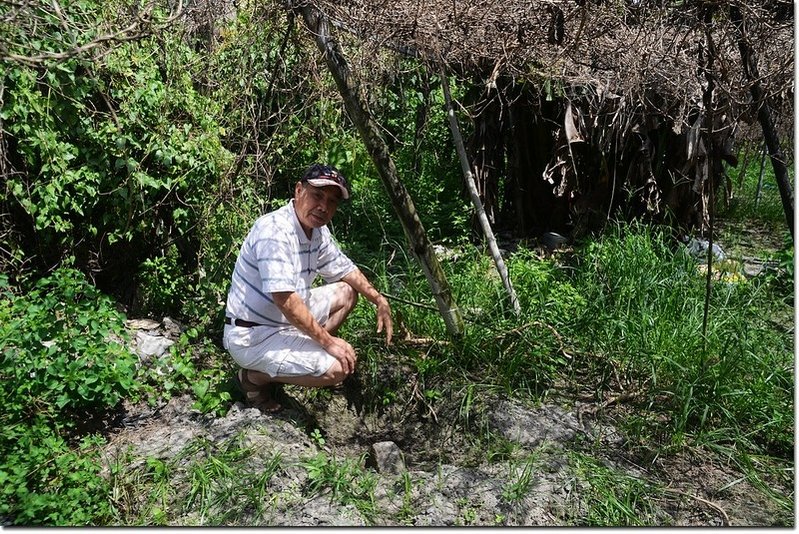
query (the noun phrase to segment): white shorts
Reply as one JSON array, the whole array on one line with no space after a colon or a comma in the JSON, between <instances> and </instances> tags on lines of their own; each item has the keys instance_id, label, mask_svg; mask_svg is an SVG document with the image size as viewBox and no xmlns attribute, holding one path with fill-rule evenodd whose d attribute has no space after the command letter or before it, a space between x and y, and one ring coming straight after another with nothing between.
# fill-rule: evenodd
<instances>
[{"instance_id":1,"label":"white shorts","mask_svg":"<svg viewBox=\"0 0 799 534\"><path fill-rule=\"evenodd\" d=\"M223 336L223 345L239 366L265 373L273 377L306 376L322 376L336 360L313 339L292 326L278 327L267 326L241 327L225 324ZM327 321L336 284L328 284L311 289L309 308L316 320L323 326Z\"/></svg>"}]
</instances>

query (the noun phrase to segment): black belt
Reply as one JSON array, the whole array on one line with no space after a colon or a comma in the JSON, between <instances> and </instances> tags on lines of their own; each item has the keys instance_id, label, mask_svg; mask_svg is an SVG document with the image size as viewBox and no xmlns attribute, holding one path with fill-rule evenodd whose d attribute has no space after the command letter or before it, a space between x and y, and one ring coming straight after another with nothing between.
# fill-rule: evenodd
<instances>
[{"instance_id":1,"label":"black belt","mask_svg":"<svg viewBox=\"0 0 799 534\"><path fill-rule=\"evenodd\" d=\"M250 327L264 326L264 325L236 318L235 320L230 317L226 316L224 322L229 325L234 324L235 326L251 328Z\"/></svg>"}]
</instances>

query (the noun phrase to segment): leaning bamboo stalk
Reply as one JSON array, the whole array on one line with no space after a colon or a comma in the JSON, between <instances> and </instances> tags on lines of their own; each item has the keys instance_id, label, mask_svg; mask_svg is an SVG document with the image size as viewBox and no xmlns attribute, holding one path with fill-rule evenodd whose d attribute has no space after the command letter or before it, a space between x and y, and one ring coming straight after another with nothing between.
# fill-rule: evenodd
<instances>
[{"instance_id":1,"label":"leaning bamboo stalk","mask_svg":"<svg viewBox=\"0 0 799 534\"><path fill-rule=\"evenodd\" d=\"M349 116L357 128L384 185L393 207L399 218L414 255L418 259L427 278L440 313L451 336L456 337L461 335L464 328L462 315L454 301L445 275L440 265L411 198L398 176L395 165L389 153L388 147L381 135L378 126L368 111L359 86L349 68L346 59L330 33L328 20L320 11L307 4L297 7L314 38L317 46L324 55L329 71L335 80Z\"/></svg>"},{"instance_id":2,"label":"leaning bamboo stalk","mask_svg":"<svg viewBox=\"0 0 799 534\"><path fill-rule=\"evenodd\" d=\"M507 268L499 250L497 243L478 193L465 149L463 140L454 111L449 86L448 78L442 68L441 75L441 80L450 127L458 156L460 161L465 181L482 230L494 262L497 271L509 296L514 311L517 316L522 312L517 296L510 280Z\"/></svg>"},{"instance_id":3,"label":"leaning bamboo stalk","mask_svg":"<svg viewBox=\"0 0 799 534\"><path fill-rule=\"evenodd\" d=\"M760 199L762 190L764 178L765 166L766 157L768 153L768 148L764 141L764 143L761 155L759 171L758 180L755 195L755 208L757 208L759 204Z\"/></svg>"}]
</instances>

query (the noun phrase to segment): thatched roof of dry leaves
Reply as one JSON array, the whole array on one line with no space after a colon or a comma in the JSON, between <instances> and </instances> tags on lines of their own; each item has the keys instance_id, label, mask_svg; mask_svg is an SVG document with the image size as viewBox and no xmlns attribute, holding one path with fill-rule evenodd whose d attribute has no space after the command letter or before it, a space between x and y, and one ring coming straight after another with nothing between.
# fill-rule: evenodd
<instances>
[{"instance_id":1,"label":"thatched roof of dry leaves","mask_svg":"<svg viewBox=\"0 0 799 534\"><path fill-rule=\"evenodd\" d=\"M518 192L539 197L549 191L574 214L580 213L579 200L585 200L593 210L612 212L607 203L619 202L615 173L620 170L626 191L635 191L634 201L650 214L677 213L682 223L706 226L710 191L720 184L720 159L735 164L741 138L760 143L763 138L755 109L767 98L775 127L784 143L784 154L792 158L794 63L793 4L786 0L473 0L304 0L301 5L312 5L330 20L343 47L350 53L357 72L380 71L388 51L419 59L433 72L457 77L483 93L459 104L474 118L476 132L487 108L506 115L517 100L524 106L539 109L539 118L552 123L552 146L546 161L511 162L506 175L513 176L521 164L527 176L532 168L552 189L540 189L526 176L512 179L528 181ZM607 182L597 162L614 161L613 182ZM756 61L757 72L747 71L741 51L748 48ZM494 164L474 153L477 175ZM528 152L541 140L526 139L515 153ZM753 105L752 84L763 90L764 99ZM574 141L589 151L575 156ZM486 150L485 140L477 140L478 152ZM365 83L379 83L380 76L370 76ZM671 148L659 146L671 134ZM589 173L579 170L581 158ZM555 112L545 102L555 102Z\"/></svg>"},{"instance_id":2,"label":"thatched roof of dry leaves","mask_svg":"<svg viewBox=\"0 0 799 534\"><path fill-rule=\"evenodd\" d=\"M783 1L753 0L727 2L648 0L385 0L318 0L310 2L328 16L341 32L358 37L363 58L380 58L380 50L390 49L415 56L434 66L445 65L449 72L479 80L490 87L499 77L510 83L563 88L566 95L576 89L591 107L599 107L610 98L618 97L631 110L657 112L673 120L676 131L692 126L685 121L689 109L701 104L702 86L706 83L703 71L709 35L720 56L713 69L720 101L728 101L730 113L750 119L750 97L738 50L736 30L727 13L731 4L738 5L747 23L747 38L758 54L760 79L775 106L792 112L794 44L792 3ZM713 23L707 27L702 23L702 6L714 8Z\"/></svg>"}]
</instances>

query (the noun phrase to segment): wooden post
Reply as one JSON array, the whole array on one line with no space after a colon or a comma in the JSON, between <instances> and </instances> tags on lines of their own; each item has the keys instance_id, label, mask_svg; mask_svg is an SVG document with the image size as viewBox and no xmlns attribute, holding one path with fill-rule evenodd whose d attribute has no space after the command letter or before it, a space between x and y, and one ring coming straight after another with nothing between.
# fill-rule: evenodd
<instances>
[{"instance_id":1,"label":"wooden post","mask_svg":"<svg viewBox=\"0 0 799 534\"><path fill-rule=\"evenodd\" d=\"M463 333L463 318L452 297L448 283L408 192L398 177L395 165L389 153L388 147L381 135L378 127L368 111L359 86L350 71L346 60L337 43L332 39L327 18L313 6L303 3L295 8L301 13L306 25L312 33L343 98L348 115L357 128L377 170L401 223L414 255L419 260L448 331L455 338Z\"/></svg>"},{"instance_id":2,"label":"wooden post","mask_svg":"<svg viewBox=\"0 0 799 534\"><path fill-rule=\"evenodd\" d=\"M482 230L497 270L509 295L515 314L520 315L521 309L518 299L510 280L507 268L501 255L498 246L478 193L468 159L453 107L448 79L442 67L441 79L450 127L458 156L460 161L465 181Z\"/></svg>"}]
</instances>

